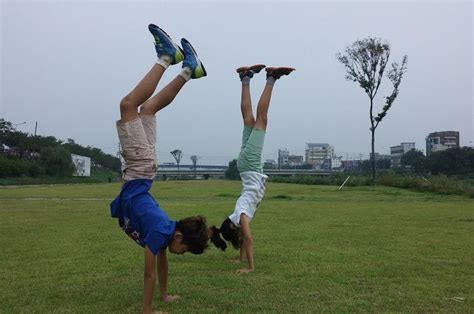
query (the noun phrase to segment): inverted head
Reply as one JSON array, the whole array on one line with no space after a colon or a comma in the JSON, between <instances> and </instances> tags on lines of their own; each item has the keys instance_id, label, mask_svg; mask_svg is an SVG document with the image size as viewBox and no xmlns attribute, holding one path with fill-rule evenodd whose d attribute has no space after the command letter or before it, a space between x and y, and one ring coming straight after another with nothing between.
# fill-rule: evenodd
<instances>
[{"instance_id":1,"label":"inverted head","mask_svg":"<svg viewBox=\"0 0 474 314\"><path fill-rule=\"evenodd\" d=\"M202 254L208 246L209 234L208 228L206 222L206 218L203 216L193 216L178 221L176 225L176 230L168 246L170 252L176 254L183 254L187 252L194 254Z\"/></svg>"},{"instance_id":2,"label":"inverted head","mask_svg":"<svg viewBox=\"0 0 474 314\"><path fill-rule=\"evenodd\" d=\"M242 238L242 231L240 226L236 226L228 217L223 222L220 228L213 226L210 228L211 232L211 242L218 248L224 251L227 247L226 243L223 239L227 241L231 242L232 246L236 249L240 249ZM222 239L220 235L224 238Z\"/></svg>"}]
</instances>

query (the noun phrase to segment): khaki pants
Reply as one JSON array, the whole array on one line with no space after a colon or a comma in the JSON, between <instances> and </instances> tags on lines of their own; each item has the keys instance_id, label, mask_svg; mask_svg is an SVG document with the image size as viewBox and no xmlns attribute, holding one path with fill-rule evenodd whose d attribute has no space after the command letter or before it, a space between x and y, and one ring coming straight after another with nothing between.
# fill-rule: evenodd
<instances>
[{"instance_id":1,"label":"khaki pants","mask_svg":"<svg viewBox=\"0 0 474 314\"><path fill-rule=\"evenodd\" d=\"M122 154L124 161L122 165L122 178L126 181L137 179L154 179L157 169L157 163L155 150L156 136L156 119L154 115L140 115L135 119L124 124L119 120L116 124L119 139L122 150Z\"/></svg>"}]
</instances>

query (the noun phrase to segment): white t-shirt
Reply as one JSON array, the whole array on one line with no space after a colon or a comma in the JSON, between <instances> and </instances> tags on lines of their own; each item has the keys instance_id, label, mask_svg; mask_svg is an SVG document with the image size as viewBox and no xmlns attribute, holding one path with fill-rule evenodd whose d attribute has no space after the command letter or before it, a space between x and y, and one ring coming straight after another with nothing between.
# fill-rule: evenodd
<instances>
[{"instance_id":1,"label":"white t-shirt","mask_svg":"<svg viewBox=\"0 0 474 314\"><path fill-rule=\"evenodd\" d=\"M257 208L264 196L265 188L265 182L268 177L264 174L258 172L250 171L242 172L241 171L240 175L243 187L242 192L236 203L234 211L229 217L229 218L236 226L240 226L240 215L243 213L251 220L253 217Z\"/></svg>"}]
</instances>

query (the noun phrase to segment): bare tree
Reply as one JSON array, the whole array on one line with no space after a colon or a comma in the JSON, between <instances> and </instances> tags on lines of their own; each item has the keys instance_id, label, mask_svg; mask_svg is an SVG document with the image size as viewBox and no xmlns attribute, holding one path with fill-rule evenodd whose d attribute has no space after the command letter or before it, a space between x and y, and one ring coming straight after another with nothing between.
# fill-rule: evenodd
<instances>
[{"instance_id":1,"label":"bare tree","mask_svg":"<svg viewBox=\"0 0 474 314\"><path fill-rule=\"evenodd\" d=\"M176 149L170 152L173 156L175 159L177 163L178 169L178 175L180 178L180 161L182 157L182 151L178 149Z\"/></svg>"},{"instance_id":2,"label":"bare tree","mask_svg":"<svg viewBox=\"0 0 474 314\"><path fill-rule=\"evenodd\" d=\"M400 82L407 68L407 55L403 57L401 65L395 62L391 64L391 66L386 75L393 85L393 90L391 94L385 97L385 102L381 110L378 114L374 114L375 97L381 84L384 72L390 56L390 45L381 39L369 37L355 42L350 46L346 48L344 53L340 53L336 54L337 59L344 65L347 73L346 79L350 81L357 82L364 90L370 100L370 107L369 114L370 118L371 144L372 180L375 185L375 153L374 149L375 143L375 131L379 124L386 115L398 95Z\"/></svg>"},{"instance_id":3,"label":"bare tree","mask_svg":"<svg viewBox=\"0 0 474 314\"><path fill-rule=\"evenodd\" d=\"M193 165L194 173L194 177L196 180L196 172L197 162L199 158L197 155L191 155L190 157L192 161Z\"/></svg>"}]
</instances>

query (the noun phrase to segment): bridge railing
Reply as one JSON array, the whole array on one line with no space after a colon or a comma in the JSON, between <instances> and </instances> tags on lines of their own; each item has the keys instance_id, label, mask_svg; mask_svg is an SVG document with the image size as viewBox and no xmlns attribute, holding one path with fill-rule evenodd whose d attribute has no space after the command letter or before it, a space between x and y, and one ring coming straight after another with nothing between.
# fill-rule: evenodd
<instances>
[{"instance_id":1,"label":"bridge railing","mask_svg":"<svg viewBox=\"0 0 474 314\"><path fill-rule=\"evenodd\" d=\"M157 176L175 177L180 176L187 177L197 175L195 176L221 177L225 177L225 170L217 169L196 170L182 169L178 172L178 170L174 169L158 169ZM327 176L334 175L337 171L331 171L300 169L265 169L264 173L269 176L289 176L298 175L321 176Z\"/></svg>"}]
</instances>

